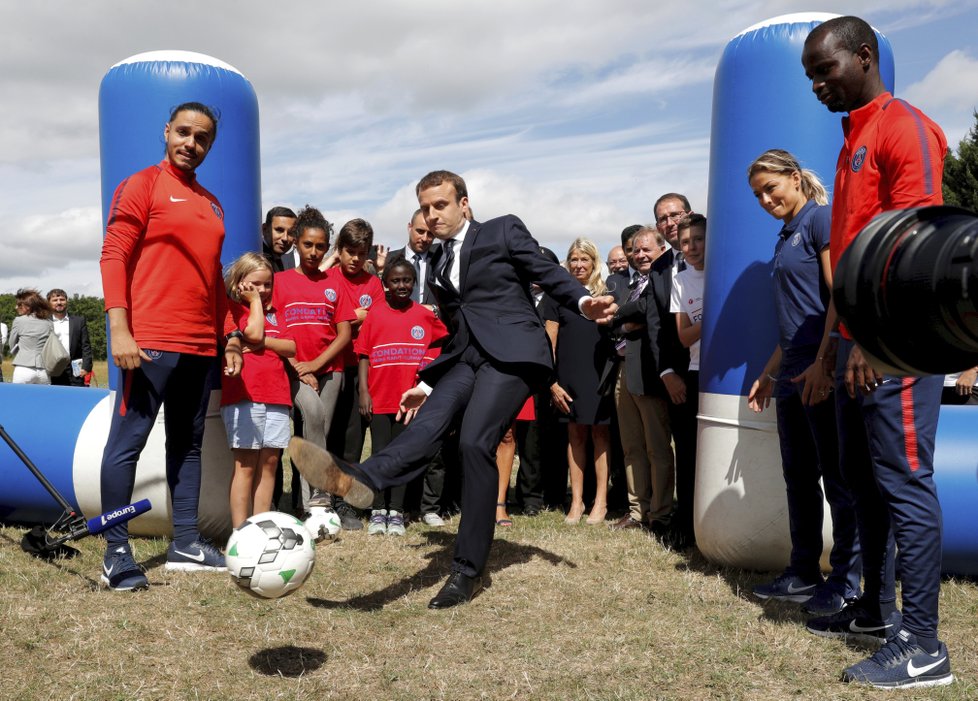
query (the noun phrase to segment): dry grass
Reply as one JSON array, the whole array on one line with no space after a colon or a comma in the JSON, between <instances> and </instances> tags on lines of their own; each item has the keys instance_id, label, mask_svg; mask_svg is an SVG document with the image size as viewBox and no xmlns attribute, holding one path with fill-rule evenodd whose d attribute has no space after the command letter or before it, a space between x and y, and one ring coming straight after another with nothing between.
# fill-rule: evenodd
<instances>
[{"instance_id":1,"label":"dry grass","mask_svg":"<svg viewBox=\"0 0 978 701\"><path fill-rule=\"evenodd\" d=\"M840 669L865 655L866 650L808 635L797 607L758 603L745 592L764 575L718 569L695 554L688 558L668 551L641 533L562 525L562 515L548 513L534 519L516 517L516 526L499 533L491 558L491 586L469 605L441 613L426 609L450 562L454 528L438 530L415 524L402 539L353 533L319 546L317 568L306 585L288 599L260 602L243 593L224 575L176 575L163 572L165 541L135 540L136 558L147 567L152 586L148 592L120 595L98 589L102 542L94 537L79 542L82 557L56 565L34 561L19 550L19 529L0 528L0 656L4 660L2 696L13 699L692 699L892 699L892 695L836 682ZM901 698L970 699L978 697L974 624L978 610L978 589L973 582L947 581L942 592L943 630L959 681L944 689L899 694Z\"/></svg>"}]
</instances>

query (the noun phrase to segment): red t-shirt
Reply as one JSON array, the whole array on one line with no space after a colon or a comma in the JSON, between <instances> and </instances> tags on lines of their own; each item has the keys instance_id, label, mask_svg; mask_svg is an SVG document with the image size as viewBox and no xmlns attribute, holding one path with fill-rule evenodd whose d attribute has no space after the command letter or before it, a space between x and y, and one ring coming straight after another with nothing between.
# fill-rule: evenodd
<instances>
[{"instance_id":1,"label":"red t-shirt","mask_svg":"<svg viewBox=\"0 0 978 701\"><path fill-rule=\"evenodd\" d=\"M345 289L355 309L364 308L369 309L373 303L384 299L385 295L382 283L379 278L364 271L353 277L347 277L338 266L328 270L329 285ZM353 348L361 327L354 327L352 336L353 342L343 352L343 362L345 367L356 367L359 357Z\"/></svg>"},{"instance_id":2,"label":"red t-shirt","mask_svg":"<svg viewBox=\"0 0 978 701\"><path fill-rule=\"evenodd\" d=\"M336 325L340 322L356 319L355 309L345 290L329 283L329 276L325 273L318 273L310 278L297 268L277 273L274 277L273 306L283 318L279 320L297 344L296 360L302 362L312 361L324 352L336 337ZM341 352L325 367L320 370L319 375L343 370L343 356Z\"/></svg>"},{"instance_id":3,"label":"red t-shirt","mask_svg":"<svg viewBox=\"0 0 978 701\"><path fill-rule=\"evenodd\" d=\"M843 253L864 227L876 216L887 211L942 204L942 185L943 163L947 150L946 139L940 127L919 110L885 92L867 104L842 119L844 142L837 163L832 208L830 254L833 272ZM843 327L843 334L850 338Z\"/></svg>"},{"instance_id":4,"label":"red t-shirt","mask_svg":"<svg viewBox=\"0 0 978 701\"><path fill-rule=\"evenodd\" d=\"M215 355L219 338L236 328L228 310L221 270L220 256L224 238L223 211L217 199L197 182L194 174L183 172L165 160L132 175L120 184L113 195L100 263L106 309L123 308L127 310L130 329L137 344L143 348L200 355Z\"/></svg>"},{"instance_id":5,"label":"red t-shirt","mask_svg":"<svg viewBox=\"0 0 978 701\"><path fill-rule=\"evenodd\" d=\"M272 350L265 348L244 355L244 362L241 374L235 378L222 374L222 405L229 405L244 401L291 406L290 382L285 369L285 360ZM282 327L274 306L266 310L264 322L264 331L266 338L290 338L287 330ZM229 307L239 329L243 331L246 327L251 307L229 299Z\"/></svg>"},{"instance_id":6,"label":"red t-shirt","mask_svg":"<svg viewBox=\"0 0 978 701\"><path fill-rule=\"evenodd\" d=\"M368 390L372 398L374 412L378 414L396 414L402 393L416 384L418 369L431 344L445 337L448 332L443 323L426 307L414 303L402 310L395 310L385 301L375 305L362 324L355 348L358 355L368 357L370 364Z\"/></svg>"}]
</instances>

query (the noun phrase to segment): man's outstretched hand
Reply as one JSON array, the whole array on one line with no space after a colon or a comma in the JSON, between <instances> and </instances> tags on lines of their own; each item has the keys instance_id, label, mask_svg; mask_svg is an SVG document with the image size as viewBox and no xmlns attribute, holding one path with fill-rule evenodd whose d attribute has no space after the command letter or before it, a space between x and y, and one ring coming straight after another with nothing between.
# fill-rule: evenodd
<instances>
[{"instance_id":1,"label":"man's outstretched hand","mask_svg":"<svg viewBox=\"0 0 978 701\"><path fill-rule=\"evenodd\" d=\"M581 312L588 318L600 324L607 324L611 322L618 307L612 295L605 295L584 300L581 304Z\"/></svg>"}]
</instances>

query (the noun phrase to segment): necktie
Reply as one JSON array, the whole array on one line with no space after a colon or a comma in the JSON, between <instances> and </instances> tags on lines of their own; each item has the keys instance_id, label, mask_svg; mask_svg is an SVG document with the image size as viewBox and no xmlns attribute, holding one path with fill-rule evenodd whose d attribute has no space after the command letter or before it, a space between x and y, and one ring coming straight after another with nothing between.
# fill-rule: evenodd
<instances>
[{"instance_id":1,"label":"necktie","mask_svg":"<svg viewBox=\"0 0 978 701\"><path fill-rule=\"evenodd\" d=\"M630 302L636 301L645 288L648 282L648 275L639 275L636 283L629 296L627 301ZM624 337L621 337L615 345L615 348L619 355L624 356L624 350L626 345L626 341Z\"/></svg>"},{"instance_id":2,"label":"necktie","mask_svg":"<svg viewBox=\"0 0 978 701\"><path fill-rule=\"evenodd\" d=\"M414 265L416 273L416 283L412 291L411 297L412 301L419 303L421 302L421 290L424 285L424 281L421 275L421 261L420 254L414 254Z\"/></svg>"},{"instance_id":3,"label":"necktie","mask_svg":"<svg viewBox=\"0 0 978 701\"><path fill-rule=\"evenodd\" d=\"M648 283L648 275L640 275L637 280L634 288L630 294L628 300L629 302L637 300Z\"/></svg>"},{"instance_id":4,"label":"necktie","mask_svg":"<svg viewBox=\"0 0 978 701\"><path fill-rule=\"evenodd\" d=\"M455 239L449 239L443 244L447 249L439 271L439 278L441 283L444 288L451 290L455 289L450 277L454 258L454 251Z\"/></svg>"},{"instance_id":5,"label":"necktie","mask_svg":"<svg viewBox=\"0 0 978 701\"><path fill-rule=\"evenodd\" d=\"M687 266L686 265L683 254L680 252L676 254L677 266L677 273L685 270Z\"/></svg>"}]
</instances>

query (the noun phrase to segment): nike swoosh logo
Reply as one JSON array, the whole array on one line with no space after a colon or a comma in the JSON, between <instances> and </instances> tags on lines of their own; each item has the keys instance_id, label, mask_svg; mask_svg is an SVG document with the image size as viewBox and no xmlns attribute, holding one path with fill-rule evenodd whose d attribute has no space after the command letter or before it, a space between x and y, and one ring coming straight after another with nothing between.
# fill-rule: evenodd
<instances>
[{"instance_id":1,"label":"nike swoosh logo","mask_svg":"<svg viewBox=\"0 0 978 701\"><path fill-rule=\"evenodd\" d=\"M914 665L912 660L908 661L907 666L907 672L910 677L916 677L929 671L941 665L945 661L946 657L942 657L937 661L918 668Z\"/></svg>"},{"instance_id":2,"label":"nike swoosh logo","mask_svg":"<svg viewBox=\"0 0 978 701\"><path fill-rule=\"evenodd\" d=\"M792 582L788 586L787 590L789 594L794 594L808 591L814 589L815 585L808 585L795 588Z\"/></svg>"},{"instance_id":3,"label":"nike swoosh logo","mask_svg":"<svg viewBox=\"0 0 978 701\"><path fill-rule=\"evenodd\" d=\"M169 198L171 202L175 203L182 202L186 202L187 200L186 199L176 198L171 195Z\"/></svg>"},{"instance_id":4,"label":"nike swoosh logo","mask_svg":"<svg viewBox=\"0 0 978 701\"><path fill-rule=\"evenodd\" d=\"M880 625L876 626L869 626L865 627L857 624L855 620L851 620L849 627L851 632L858 633L877 633L893 626L893 624Z\"/></svg>"},{"instance_id":5,"label":"nike swoosh logo","mask_svg":"<svg viewBox=\"0 0 978 701\"><path fill-rule=\"evenodd\" d=\"M113 572L115 567L114 564L110 567L107 567L103 566L104 571L107 577L111 577L112 573Z\"/></svg>"},{"instance_id":6,"label":"nike swoosh logo","mask_svg":"<svg viewBox=\"0 0 978 701\"><path fill-rule=\"evenodd\" d=\"M203 551L199 551L196 555L189 554L176 549L175 548L175 552L180 555L196 561L201 562L205 559L205 555Z\"/></svg>"}]
</instances>

